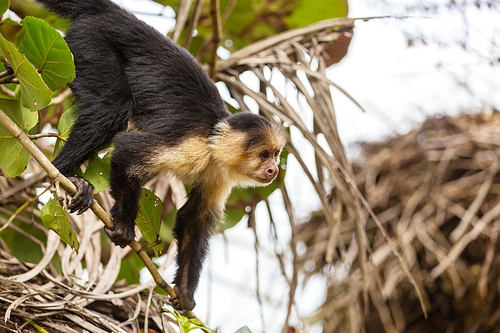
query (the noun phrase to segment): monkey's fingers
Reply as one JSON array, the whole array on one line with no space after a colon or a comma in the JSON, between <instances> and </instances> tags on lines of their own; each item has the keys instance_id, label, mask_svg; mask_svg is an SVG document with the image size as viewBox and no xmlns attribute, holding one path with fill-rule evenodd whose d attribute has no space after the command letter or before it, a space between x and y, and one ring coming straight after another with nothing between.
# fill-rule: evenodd
<instances>
[{"instance_id":1,"label":"monkey's fingers","mask_svg":"<svg viewBox=\"0 0 500 333\"><path fill-rule=\"evenodd\" d=\"M112 230L105 227L104 229L106 233L111 240L114 244L123 248L132 242L135 238L134 224L130 227L119 222L120 221L115 221L115 228Z\"/></svg>"},{"instance_id":2,"label":"monkey's fingers","mask_svg":"<svg viewBox=\"0 0 500 333\"><path fill-rule=\"evenodd\" d=\"M176 298L170 297L169 300L170 303L173 308L178 311L181 315L185 315L186 313L194 308L196 304L192 298L186 297L180 289L176 286L174 286L174 290L177 295L177 297Z\"/></svg>"},{"instance_id":3,"label":"monkey's fingers","mask_svg":"<svg viewBox=\"0 0 500 333\"><path fill-rule=\"evenodd\" d=\"M176 298L170 297L169 300L169 304L180 314L184 316L185 316L188 311L188 310L183 309L180 299L177 296Z\"/></svg>"},{"instance_id":4,"label":"monkey's fingers","mask_svg":"<svg viewBox=\"0 0 500 333\"><path fill-rule=\"evenodd\" d=\"M77 211L78 216L84 212L92 206L94 202L93 193L94 188L89 182L84 179L80 177L68 177L68 179L72 181L78 188L77 193L73 197L71 201L68 205L71 214Z\"/></svg>"},{"instance_id":5,"label":"monkey's fingers","mask_svg":"<svg viewBox=\"0 0 500 333\"><path fill-rule=\"evenodd\" d=\"M169 301L170 305L178 312L182 315L186 315L184 314L188 311L182 309L181 303L178 297L175 298L171 297L170 296Z\"/></svg>"}]
</instances>

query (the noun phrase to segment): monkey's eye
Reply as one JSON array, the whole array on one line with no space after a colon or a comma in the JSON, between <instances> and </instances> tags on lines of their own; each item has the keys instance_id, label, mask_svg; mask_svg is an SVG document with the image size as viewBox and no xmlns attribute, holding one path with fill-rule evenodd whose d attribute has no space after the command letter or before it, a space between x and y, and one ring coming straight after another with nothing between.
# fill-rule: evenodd
<instances>
[{"instance_id":1,"label":"monkey's eye","mask_svg":"<svg viewBox=\"0 0 500 333\"><path fill-rule=\"evenodd\" d=\"M265 152L262 152L260 156L261 156L262 159L268 159L269 157L269 152L267 151L263 151Z\"/></svg>"},{"instance_id":2,"label":"monkey's eye","mask_svg":"<svg viewBox=\"0 0 500 333\"><path fill-rule=\"evenodd\" d=\"M279 150L276 150L274 153L274 158L276 159L279 155Z\"/></svg>"}]
</instances>

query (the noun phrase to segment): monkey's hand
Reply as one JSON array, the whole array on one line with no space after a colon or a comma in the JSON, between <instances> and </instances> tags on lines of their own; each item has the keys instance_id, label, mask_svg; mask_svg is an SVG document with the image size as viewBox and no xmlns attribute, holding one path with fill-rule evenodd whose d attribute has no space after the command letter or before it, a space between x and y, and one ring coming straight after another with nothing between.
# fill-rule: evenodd
<instances>
[{"instance_id":1,"label":"monkey's hand","mask_svg":"<svg viewBox=\"0 0 500 333\"><path fill-rule=\"evenodd\" d=\"M186 313L194 308L196 304L193 298L188 295L176 286L173 287L173 288L177 296L177 298L170 298L170 303L181 315L185 315Z\"/></svg>"},{"instance_id":2,"label":"monkey's hand","mask_svg":"<svg viewBox=\"0 0 500 333\"><path fill-rule=\"evenodd\" d=\"M106 233L114 244L123 248L129 244L134 240L135 236L134 224L128 225L124 223L120 223L120 221L115 220L115 226L113 230L104 227Z\"/></svg>"},{"instance_id":3,"label":"monkey's hand","mask_svg":"<svg viewBox=\"0 0 500 333\"><path fill-rule=\"evenodd\" d=\"M73 197L71 201L68 205L69 210L70 208L70 213L73 213L77 211L77 214L80 215L88 209L94 204L94 200L93 195L94 187L87 181L83 178L79 177L68 177L68 179L74 183L77 187L77 193Z\"/></svg>"}]
</instances>

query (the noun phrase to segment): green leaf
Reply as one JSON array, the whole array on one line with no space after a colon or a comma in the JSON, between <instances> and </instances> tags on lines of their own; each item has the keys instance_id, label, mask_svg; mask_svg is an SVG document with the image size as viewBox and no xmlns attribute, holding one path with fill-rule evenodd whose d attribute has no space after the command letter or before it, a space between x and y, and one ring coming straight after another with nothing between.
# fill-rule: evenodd
<instances>
[{"instance_id":1,"label":"green leaf","mask_svg":"<svg viewBox=\"0 0 500 333\"><path fill-rule=\"evenodd\" d=\"M79 243L74 230L72 227L67 214L56 198L52 198L44 205L41 211L41 218L44 224L49 228L57 233L64 242L71 246L74 250L78 252L79 247Z\"/></svg>"},{"instance_id":2,"label":"green leaf","mask_svg":"<svg viewBox=\"0 0 500 333\"><path fill-rule=\"evenodd\" d=\"M0 0L0 15L3 15L9 7L10 3L10 1L9 0Z\"/></svg>"},{"instance_id":3,"label":"green leaf","mask_svg":"<svg viewBox=\"0 0 500 333\"><path fill-rule=\"evenodd\" d=\"M51 99L50 92L42 79L36 70L26 57L17 50L13 44L8 41L0 34L0 50L13 68L15 74L19 81L19 98L23 106L24 106L31 110L39 110L48 105Z\"/></svg>"},{"instance_id":4,"label":"green leaf","mask_svg":"<svg viewBox=\"0 0 500 333\"><path fill-rule=\"evenodd\" d=\"M235 332L236 333L252 333L248 327L246 326L244 326L242 327Z\"/></svg>"},{"instance_id":5,"label":"green leaf","mask_svg":"<svg viewBox=\"0 0 500 333\"><path fill-rule=\"evenodd\" d=\"M72 107L62 114L59 120L58 125L58 132L60 136L67 140L69 137L71 128L73 124L76 119L76 115ZM60 151L65 142L65 141L58 138L55 144L53 154L54 159Z\"/></svg>"},{"instance_id":6,"label":"green leaf","mask_svg":"<svg viewBox=\"0 0 500 333\"><path fill-rule=\"evenodd\" d=\"M170 211L166 212L164 210L163 215L162 222L160 226L160 230L159 235L163 242L168 243L172 242L174 238L172 230L174 226L175 222L175 219L177 210L173 207Z\"/></svg>"},{"instance_id":7,"label":"green leaf","mask_svg":"<svg viewBox=\"0 0 500 333\"><path fill-rule=\"evenodd\" d=\"M36 113L37 117L37 120L35 126L30 129L27 134L32 135L40 134L42 129L42 116L40 112ZM26 113L32 113L27 110L26 109Z\"/></svg>"},{"instance_id":8,"label":"green leaf","mask_svg":"<svg viewBox=\"0 0 500 333\"><path fill-rule=\"evenodd\" d=\"M122 259L120 267L120 271L117 278L117 281L124 279L126 279L129 285L132 284L140 284L140 270L145 266L141 259L136 255L129 255Z\"/></svg>"},{"instance_id":9,"label":"green leaf","mask_svg":"<svg viewBox=\"0 0 500 333\"><path fill-rule=\"evenodd\" d=\"M317 0L313 1L301 0L291 15L290 15L285 18L288 28L302 27L327 19L339 17L346 17L348 13L347 0Z\"/></svg>"},{"instance_id":10,"label":"green leaf","mask_svg":"<svg viewBox=\"0 0 500 333\"><path fill-rule=\"evenodd\" d=\"M44 245L46 242L46 237L45 233L34 225L41 223L40 219L30 214L28 215L21 213L22 216L30 219L34 219L33 225L22 222L16 218L11 223L24 232L23 234L10 228L3 230L1 234L2 241L7 245L11 255L15 256L18 260L26 261L32 263L39 263L43 256L43 253L39 245L30 238L24 235L29 235L34 238L40 240ZM0 217L7 221L10 217L10 215L0 213ZM19 246L20 243L24 246Z\"/></svg>"},{"instance_id":11,"label":"green leaf","mask_svg":"<svg viewBox=\"0 0 500 333\"><path fill-rule=\"evenodd\" d=\"M164 6L170 6L174 8L177 8L179 1L180 0L153 0L153 1L163 5Z\"/></svg>"},{"instance_id":12,"label":"green leaf","mask_svg":"<svg viewBox=\"0 0 500 333\"><path fill-rule=\"evenodd\" d=\"M106 189L109 185L109 174L111 170L111 153L107 153L102 159L96 154L91 157L84 173L83 178L90 182L94 187L95 192L100 192Z\"/></svg>"},{"instance_id":13,"label":"green leaf","mask_svg":"<svg viewBox=\"0 0 500 333\"><path fill-rule=\"evenodd\" d=\"M54 91L60 87L63 87L75 78L75 70L72 53L61 35L47 23L40 19L32 17L26 17L21 22L25 28L25 35L19 46L19 51L27 56L29 61L35 65L43 79L50 89Z\"/></svg>"},{"instance_id":14,"label":"green leaf","mask_svg":"<svg viewBox=\"0 0 500 333\"><path fill-rule=\"evenodd\" d=\"M243 209L228 209L226 210L225 211L225 217L224 219L217 229L218 232L222 232L227 229L229 229L233 227L246 215L246 211Z\"/></svg>"},{"instance_id":15,"label":"green leaf","mask_svg":"<svg viewBox=\"0 0 500 333\"><path fill-rule=\"evenodd\" d=\"M31 158L31 156L26 149L22 147L18 140L13 137L3 126L0 126L0 173L8 177L15 177L22 173L26 168L27 164ZM0 98L0 109L4 111L9 117L12 120L27 133L30 130L37 124L38 118L38 114L32 112L22 107L19 101L15 100Z\"/></svg>"},{"instance_id":16,"label":"green leaf","mask_svg":"<svg viewBox=\"0 0 500 333\"><path fill-rule=\"evenodd\" d=\"M144 239L149 243L155 242L158 238L158 234L160 230L161 217L163 209L162 202L157 196L147 189L143 188L142 191L142 197L140 201L140 209L135 221L139 228ZM162 245L161 244L154 247L155 255L157 256L161 255Z\"/></svg>"}]
</instances>

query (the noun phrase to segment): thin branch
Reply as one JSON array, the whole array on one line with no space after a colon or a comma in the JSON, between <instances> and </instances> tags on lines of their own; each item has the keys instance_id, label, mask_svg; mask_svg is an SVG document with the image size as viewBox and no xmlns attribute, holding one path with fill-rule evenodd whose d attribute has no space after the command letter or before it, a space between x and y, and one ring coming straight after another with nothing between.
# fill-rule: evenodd
<instances>
[{"instance_id":1,"label":"thin branch","mask_svg":"<svg viewBox=\"0 0 500 333\"><path fill-rule=\"evenodd\" d=\"M189 49L193 36L193 32L196 26L197 28L199 20L199 19L201 12L203 1L201 0L197 0L195 6L195 10L189 22L189 25L186 33L186 37L184 41L183 46L184 48Z\"/></svg>"},{"instance_id":2,"label":"thin branch","mask_svg":"<svg viewBox=\"0 0 500 333\"><path fill-rule=\"evenodd\" d=\"M217 73L216 69L217 59L217 49L218 49L222 34L222 26L220 12L220 4L219 0L211 0L211 6L212 28L213 37L212 40L212 46L210 58L208 63L209 67L209 75L215 82Z\"/></svg>"},{"instance_id":3,"label":"thin branch","mask_svg":"<svg viewBox=\"0 0 500 333\"><path fill-rule=\"evenodd\" d=\"M261 294L260 282L259 273L259 247L260 249L259 239L256 228L255 213L256 204L252 204L249 216L248 225L252 230L254 234L255 240L254 246L255 254L255 262L256 290L256 297L259 304L259 311L261 319L262 325L262 331L264 332L266 331L265 327L265 323L263 309L263 304Z\"/></svg>"},{"instance_id":4,"label":"thin branch","mask_svg":"<svg viewBox=\"0 0 500 333\"><path fill-rule=\"evenodd\" d=\"M53 105L62 103L70 94L71 96L72 91L70 88L66 88L65 90L59 93L60 94L53 98L52 97L51 103L50 101L49 105Z\"/></svg>"},{"instance_id":5,"label":"thin branch","mask_svg":"<svg viewBox=\"0 0 500 333\"><path fill-rule=\"evenodd\" d=\"M207 38L196 56L197 61L201 61L205 55L209 47L212 42L213 36L213 31ZM221 25L222 27L231 13L237 1L238 0L232 0L226 8L222 17L222 23Z\"/></svg>"},{"instance_id":6,"label":"thin branch","mask_svg":"<svg viewBox=\"0 0 500 333\"><path fill-rule=\"evenodd\" d=\"M15 92L9 89L8 89L2 85L0 85L0 91L1 93L10 97L13 98L15 97Z\"/></svg>"},{"instance_id":7,"label":"thin branch","mask_svg":"<svg viewBox=\"0 0 500 333\"><path fill-rule=\"evenodd\" d=\"M298 264L297 241L297 236L296 223L293 212L291 201L285 186L280 187L280 188L285 206L289 219L291 230L291 246L293 258L292 260L293 268L292 279L290 285L288 306L287 313L284 326L282 332L284 333L289 331L289 320L292 310L292 306L294 302L298 281Z\"/></svg>"},{"instance_id":8,"label":"thin branch","mask_svg":"<svg viewBox=\"0 0 500 333\"><path fill-rule=\"evenodd\" d=\"M185 26L188 14L191 7L192 0L184 0L186 1L181 1L180 0L176 19L176 23L173 29L172 41L177 42Z\"/></svg>"},{"instance_id":9,"label":"thin branch","mask_svg":"<svg viewBox=\"0 0 500 333\"><path fill-rule=\"evenodd\" d=\"M67 141L67 139L63 137L58 134L54 133L41 133L33 135L28 135L28 136L30 140L34 140L45 137L55 137L64 141Z\"/></svg>"},{"instance_id":10,"label":"thin branch","mask_svg":"<svg viewBox=\"0 0 500 333\"><path fill-rule=\"evenodd\" d=\"M10 83L17 83L18 81L15 73L12 74L0 80L0 85Z\"/></svg>"}]
</instances>

